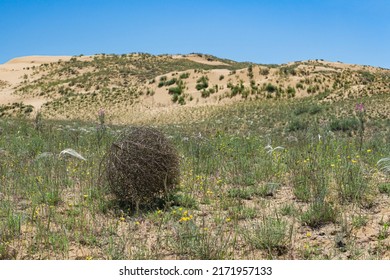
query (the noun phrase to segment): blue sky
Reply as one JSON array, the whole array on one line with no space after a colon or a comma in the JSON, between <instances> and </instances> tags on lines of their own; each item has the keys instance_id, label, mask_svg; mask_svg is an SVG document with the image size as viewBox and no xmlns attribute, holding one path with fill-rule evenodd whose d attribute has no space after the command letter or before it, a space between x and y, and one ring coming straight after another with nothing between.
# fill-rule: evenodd
<instances>
[{"instance_id":1,"label":"blue sky","mask_svg":"<svg viewBox=\"0 0 390 280\"><path fill-rule=\"evenodd\" d=\"M292 61L311 59L322 59L390 68L390 0L323 0L301 1L283 0L234 1L174 0L147 1L119 0L54 0L50 1L38 0L0 0L0 64L17 56L36 55L75 55L84 54L145 52L155 54L184 54L194 52L206 53L239 61L250 61L258 63L284 63Z\"/></svg>"}]
</instances>

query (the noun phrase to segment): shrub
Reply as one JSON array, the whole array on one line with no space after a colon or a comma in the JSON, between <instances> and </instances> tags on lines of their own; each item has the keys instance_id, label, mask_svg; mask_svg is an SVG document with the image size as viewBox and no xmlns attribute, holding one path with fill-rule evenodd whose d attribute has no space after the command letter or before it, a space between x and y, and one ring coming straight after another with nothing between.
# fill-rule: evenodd
<instances>
[{"instance_id":1,"label":"shrub","mask_svg":"<svg viewBox=\"0 0 390 280\"><path fill-rule=\"evenodd\" d=\"M196 89L199 90L205 89L209 86L208 83L208 78L205 76L203 76L197 80Z\"/></svg>"},{"instance_id":2,"label":"shrub","mask_svg":"<svg viewBox=\"0 0 390 280\"><path fill-rule=\"evenodd\" d=\"M271 84L272 83L270 83L266 85L265 90L269 93L273 93L277 91L278 90L276 86Z\"/></svg>"},{"instance_id":3,"label":"shrub","mask_svg":"<svg viewBox=\"0 0 390 280\"><path fill-rule=\"evenodd\" d=\"M186 72L184 74L183 72L180 76L179 75L180 79L185 79L189 78L190 74L191 73Z\"/></svg>"},{"instance_id":4,"label":"shrub","mask_svg":"<svg viewBox=\"0 0 390 280\"><path fill-rule=\"evenodd\" d=\"M251 79L253 79L254 75L253 74L253 66L251 65L249 65L247 69L248 69L248 77Z\"/></svg>"},{"instance_id":5,"label":"shrub","mask_svg":"<svg viewBox=\"0 0 390 280\"><path fill-rule=\"evenodd\" d=\"M178 81L177 80L176 78L173 78L165 82L165 86L169 86L174 84Z\"/></svg>"},{"instance_id":6,"label":"shrub","mask_svg":"<svg viewBox=\"0 0 390 280\"><path fill-rule=\"evenodd\" d=\"M183 91L184 90L180 87L178 86L176 87L170 87L168 91L169 94L174 94L181 95Z\"/></svg>"},{"instance_id":7,"label":"shrub","mask_svg":"<svg viewBox=\"0 0 390 280\"><path fill-rule=\"evenodd\" d=\"M296 66L294 65L290 65L292 66L284 66L279 69L279 71L280 75L284 75L286 76L291 75L295 76L297 73L295 69Z\"/></svg>"},{"instance_id":8,"label":"shrub","mask_svg":"<svg viewBox=\"0 0 390 280\"><path fill-rule=\"evenodd\" d=\"M231 89L231 97L233 97L237 95L238 94L243 94L243 93L245 89L244 84L243 86L243 81L240 81L240 83L236 85L233 85L233 84L229 82L227 86L227 87Z\"/></svg>"},{"instance_id":9,"label":"shrub","mask_svg":"<svg viewBox=\"0 0 390 280\"><path fill-rule=\"evenodd\" d=\"M295 88L294 88L290 86L288 86L287 90L287 94L289 98L294 97L295 97L296 92Z\"/></svg>"},{"instance_id":10,"label":"shrub","mask_svg":"<svg viewBox=\"0 0 390 280\"><path fill-rule=\"evenodd\" d=\"M179 180L179 158L176 150L163 133L156 129L148 127L128 127L111 146L105 158L105 173L108 184L111 190L121 202L131 203L137 206L141 204L146 204L174 190Z\"/></svg>"},{"instance_id":11,"label":"shrub","mask_svg":"<svg viewBox=\"0 0 390 280\"><path fill-rule=\"evenodd\" d=\"M174 93L172 97L172 101L175 103L178 101L179 97L180 96L176 93Z\"/></svg>"},{"instance_id":12,"label":"shrub","mask_svg":"<svg viewBox=\"0 0 390 280\"><path fill-rule=\"evenodd\" d=\"M267 68L260 68L259 74L260 73L262 75L267 76L269 73L269 69Z\"/></svg>"},{"instance_id":13,"label":"shrub","mask_svg":"<svg viewBox=\"0 0 390 280\"><path fill-rule=\"evenodd\" d=\"M185 105L186 104L185 100L183 96L179 96L178 99L178 103L181 105Z\"/></svg>"}]
</instances>

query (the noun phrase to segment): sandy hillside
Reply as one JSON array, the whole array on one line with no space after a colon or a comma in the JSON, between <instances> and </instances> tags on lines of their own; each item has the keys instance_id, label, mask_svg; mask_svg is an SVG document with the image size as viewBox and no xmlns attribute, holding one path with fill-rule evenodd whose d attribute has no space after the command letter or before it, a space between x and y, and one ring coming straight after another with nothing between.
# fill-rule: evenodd
<instances>
[{"instance_id":1,"label":"sandy hillside","mask_svg":"<svg viewBox=\"0 0 390 280\"><path fill-rule=\"evenodd\" d=\"M140 107L134 111L158 112L169 108L175 110L181 106L188 107L207 105L222 105L243 100L251 100L277 98L298 98L321 94L321 100L331 102L348 98L389 92L390 70L368 66L347 64L320 60L297 61L279 65L266 65L222 59L209 55L196 54L180 55L163 55L157 56L141 53L119 55L71 56L29 56L12 59L0 66L0 105L12 107L12 103L19 103L47 113L48 117L59 118L79 117L86 118L100 108L108 108L114 114L119 114L127 118L126 112L130 112L129 107ZM19 111L10 108L11 112L3 114L12 115Z\"/></svg>"},{"instance_id":2,"label":"sandy hillside","mask_svg":"<svg viewBox=\"0 0 390 280\"><path fill-rule=\"evenodd\" d=\"M188 55L176 55L172 56L172 58L177 59L186 59L199 63L210 65L227 65L229 64L210 58L208 58L202 55L190 54Z\"/></svg>"},{"instance_id":3,"label":"sandy hillside","mask_svg":"<svg viewBox=\"0 0 390 280\"><path fill-rule=\"evenodd\" d=\"M24 104L31 105L38 109L47 101L47 98L41 97L33 97L29 98L23 97L13 94L14 88L22 84L33 80L37 80L42 75L35 75L33 79L32 77L37 67L43 64L54 63L61 61L69 61L73 56L26 56L12 59L5 63L0 65L0 105L17 102L23 102ZM80 59L86 60L90 57L84 57Z\"/></svg>"}]
</instances>

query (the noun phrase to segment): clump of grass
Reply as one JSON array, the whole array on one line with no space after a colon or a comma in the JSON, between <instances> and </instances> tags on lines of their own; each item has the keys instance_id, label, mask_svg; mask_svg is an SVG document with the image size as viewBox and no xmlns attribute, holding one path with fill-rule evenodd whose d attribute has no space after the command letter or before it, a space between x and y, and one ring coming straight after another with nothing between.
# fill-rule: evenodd
<instances>
[{"instance_id":1,"label":"clump of grass","mask_svg":"<svg viewBox=\"0 0 390 280\"><path fill-rule=\"evenodd\" d=\"M231 238L228 234L226 237L226 231L224 225L219 225L214 234L209 232L210 228L205 225L201 227L197 226L195 222L193 221L191 216L185 216L175 225L172 237L173 238L167 241L178 255L185 259L195 259L210 260L225 259L229 258L229 248L231 245Z\"/></svg>"},{"instance_id":2,"label":"clump of grass","mask_svg":"<svg viewBox=\"0 0 390 280\"><path fill-rule=\"evenodd\" d=\"M255 248L260 249L265 249L271 256L275 254L275 252L279 255L283 254L286 250L289 242L289 237L287 223L279 217L277 216L275 217L265 217L258 223L254 224L250 230L243 230L243 237L249 244Z\"/></svg>"},{"instance_id":3,"label":"clump of grass","mask_svg":"<svg viewBox=\"0 0 390 280\"><path fill-rule=\"evenodd\" d=\"M390 195L390 183L383 183L379 185L378 188L380 193L384 193L385 194Z\"/></svg>"},{"instance_id":4,"label":"clump of grass","mask_svg":"<svg viewBox=\"0 0 390 280\"><path fill-rule=\"evenodd\" d=\"M359 128L359 121L355 118L344 118L340 119L336 119L330 122L329 126L331 131L344 131L342 132L349 131L358 130Z\"/></svg>"},{"instance_id":5,"label":"clump of grass","mask_svg":"<svg viewBox=\"0 0 390 280\"><path fill-rule=\"evenodd\" d=\"M301 221L302 223L311 227L316 228L326 224L335 222L337 217L336 212L332 205L325 201L321 201L323 202L315 202L311 204L308 210L301 214Z\"/></svg>"},{"instance_id":6,"label":"clump of grass","mask_svg":"<svg viewBox=\"0 0 390 280\"><path fill-rule=\"evenodd\" d=\"M380 159L377 163L378 168L383 172L390 174L390 157L386 158L384 158Z\"/></svg>"},{"instance_id":7,"label":"clump of grass","mask_svg":"<svg viewBox=\"0 0 390 280\"><path fill-rule=\"evenodd\" d=\"M308 128L308 123L299 118L296 118L294 119L288 123L287 130L288 131L290 132L304 130Z\"/></svg>"}]
</instances>

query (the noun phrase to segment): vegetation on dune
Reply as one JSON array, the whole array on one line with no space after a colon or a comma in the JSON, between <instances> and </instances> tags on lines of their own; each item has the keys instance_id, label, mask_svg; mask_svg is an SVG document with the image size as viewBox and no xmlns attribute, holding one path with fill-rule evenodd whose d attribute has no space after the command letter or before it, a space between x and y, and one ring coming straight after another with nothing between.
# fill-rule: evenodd
<instances>
[{"instance_id":1,"label":"vegetation on dune","mask_svg":"<svg viewBox=\"0 0 390 280\"><path fill-rule=\"evenodd\" d=\"M92 115L82 113L95 111L100 107L126 108L141 102L146 98L159 96L169 94L167 100L181 105L198 103L199 99L207 103L215 103L224 99L245 100L272 99L284 99L308 96L317 96L319 100L329 103L348 98L353 98L389 92L390 74L389 70L365 66L349 66L317 60L303 61L279 65L265 65L221 59L210 55L194 54L178 57L163 55L156 56L143 53L116 55L101 54L90 57L74 57L68 61L62 61L34 66L32 75L25 75L23 82L15 89L15 94L27 97L39 97L48 99L41 110L48 116L66 118L76 115L80 118L91 119ZM3 107L2 113L15 116L19 111ZM223 70L230 70L230 75L218 73ZM206 63L198 62L193 58L198 58Z\"/></svg>"}]
</instances>

